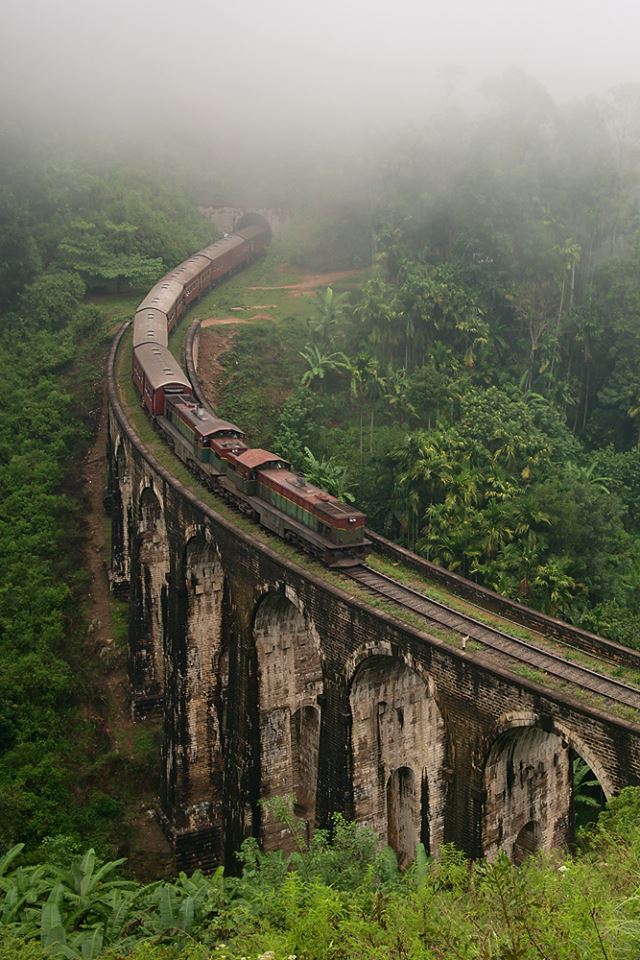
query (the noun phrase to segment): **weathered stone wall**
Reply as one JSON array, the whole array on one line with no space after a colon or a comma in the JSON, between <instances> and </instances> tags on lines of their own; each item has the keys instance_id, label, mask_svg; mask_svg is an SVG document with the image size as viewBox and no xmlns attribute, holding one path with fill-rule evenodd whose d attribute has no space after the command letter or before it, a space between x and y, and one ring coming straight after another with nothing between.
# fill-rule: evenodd
<instances>
[{"instance_id":1,"label":"weathered stone wall","mask_svg":"<svg viewBox=\"0 0 640 960\"><path fill-rule=\"evenodd\" d=\"M512 728L495 741L488 756L484 771L485 795L483 822L483 849L486 856L493 857L501 850L517 862L521 862L525 855L539 849L549 849L560 846L570 840L571 810L571 763L568 743L555 734L533 726Z\"/></svg>"},{"instance_id":2,"label":"weathered stone wall","mask_svg":"<svg viewBox=\"0 0 640 960\"><path fill-rule=\"evenodd\" d=\"M148 456L127 425L112 392L110 424L111 500L114 525L113 585L130 584L133 619L143 610L148 639L132 628L132 662L163 688L163 816L182 867L230 862L244 837L253 833L269 847L291 843L278 821L263 815L259 800L292 793L304 830L328 825L332 811L339 811L370 824L408 860L416 838L433 850L450 840L472 855L551 845L566 836L571 817L566 752L570 747L587 760L608 795L640 779L640 728L476 661L473 656L399 622L306 572L216 515ZM163 652L163 671L157 666L160 648Z\"/></svg>"},{"instance_id":3,"label":"weathered stone wall","mask_svg":"<svg viewBox=\"0 0 640 960\"><path fill-rule=\"evenodd\" d=\"M289 794L294 798L296 815L302 820L307 838L312 833L315 821L320 715L323 687L320 640L311 622L307 620L295 595L285 587L283 592L269 593L259 602L254 623L254 634L257 657L260 720L259 724L260 800ZM289 832L273 813L262 816L262 839L265 850L286 847L292 842Z\"/></svg>"},{"instance_id":4,"label":"weathered stone wall","mask_svg":"<svg viewBox=\"0 0 640 960\"><path fill-rule=\"evenodd\" d=\"M357 821L372 827L381 836L386 836L406 864L413 858L417 841L423 842L428 852L436 853L443 836L446 784L444 773L448 752L443 721L435 699L433 686L416 671L397 658L389 656L366 658L356 671L351 690L354 810Z\"/></svg>"},{"instance_id":5,"label":"weathered stone wall","mask_svg":"<svg viewBox=\"0 0 640 960\"><path fill-rule=\"evenodd\" d=\"M169 556L168 541L161 503L151 483L143 487L134 506L136 521L126 535L131 545L130 577L129 670L132 687L132 709L135 716L144 716L160 710L164 688L165 632L167 589L167 577L169 570Z\"/></svg>"},{"instance_id":6,"label":"weathered stone wall","mask_svg":"<svg viewBox=\"0 0 640 960\"><path fill-rule=\"evenodd\" d=\"M108 440L109 486L107 498L111 517L112 535L111 578L112 589L115 594L126 595L129 589L130 553L129 535L131 526L132 492L128 460L132 447L127 454L128 445L118 431L117 423L110 417Z\"/></svg>"}]
</instances>

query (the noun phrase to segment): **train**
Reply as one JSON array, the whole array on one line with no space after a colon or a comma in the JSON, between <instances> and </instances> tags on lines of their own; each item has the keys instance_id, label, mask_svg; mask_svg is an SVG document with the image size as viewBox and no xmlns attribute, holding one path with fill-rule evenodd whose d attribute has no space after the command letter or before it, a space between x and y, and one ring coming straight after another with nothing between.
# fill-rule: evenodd
<instances>
[{"instance_id":1,"label":"train","mask_svg":"<svg viewBox=\"0 0 640 960\"><path fill-rule=\"evenodd\" d=\"M186 373L167 348L170 334L186 310L214 286L265 254L272 233L267 223L261 217L249 215L240 222L237 230L198 252L165 275L138 305L133 322L132 381L145 410L171 449L210 490L270 531L331 567L348 567L362 561L370 545L365 536L365 514L306 481L284 458L267 450L247 447L243 429L221 418L201 404Z\"/></svg>"}]
</instances>

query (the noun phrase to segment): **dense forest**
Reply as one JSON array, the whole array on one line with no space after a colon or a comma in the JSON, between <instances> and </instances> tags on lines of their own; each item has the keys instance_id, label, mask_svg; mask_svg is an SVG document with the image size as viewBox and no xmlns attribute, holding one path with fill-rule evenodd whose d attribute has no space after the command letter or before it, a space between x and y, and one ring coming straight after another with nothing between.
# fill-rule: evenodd
<instances>
[{"instance_id":1,"label":"dense forest","mask_svg":"<svg viewBox=\"0 0 640 960\"><path fill-rule=\"evenodd\" d=\"M372 233L364 231L366 206L373 229L374 269L360 290L347 295L328 289L309 310L309 340L282 364L292 389L273 435L273 444L310 477L354 497L374 528L431 559L512 597L635 646L640 598L640 518L637 507L640 479L640 239L640 91L636 87L617 90L607 102L591 101L559 107L534 83L516 73L489 88L492 106L480 122L446 114L428 135L407 142L370 171L372 190L361 199L347 258L357 267ZM328 266L332 223L342 246L341 221L331 217L316 227L321 266ZM233 357L242 356L242 338L251 344L249 333L240 335Z\"/></svg>"},{"instance_id":2,"label":"dense forest","mask_svg":"<svg viewBox=\"0 0 640 960\"><path fill-rule=\"evenodd\" d=\"M103 296L124 287L147 287L170 266L216 235L211 227L183 197L147 177L41 150L20 150L8 137L3 143L0 201L0 360L3 388L0 404L0 559L3 574L0 600L0 850L23 840L33 854L41 843L73 847L80 839L106 849L121 838L126 785L131 792L141 771L125 771L123 758L114 754L104 729L97 665L86 662L88 572L78 558L85 548L84 495L81 463L97 427L106 352L119 320L127 316L134 302ZM118 776L122 789L116 798L109 783Z\"/></svg>"}]
</instances>

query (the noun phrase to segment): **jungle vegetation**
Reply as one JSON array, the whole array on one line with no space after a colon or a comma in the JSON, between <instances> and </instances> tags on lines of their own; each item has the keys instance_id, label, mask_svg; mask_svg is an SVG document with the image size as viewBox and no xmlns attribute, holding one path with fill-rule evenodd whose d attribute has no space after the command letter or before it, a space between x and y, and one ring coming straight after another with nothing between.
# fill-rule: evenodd
<instances>
[{"instance_id":1,"label":"jungle vegetation","mask_svg":"<svg viewBox=\"0 0 640 960\"><path fill-rule=\"evenodd\" d=\"M108 851L123 840L122 815L135 775L111 749L102 711L97 664L87 665L85 653L87 574L77 559L84 547L84 496L81 484L82 461L98 425L104 365L111 336L137 300L103 298L119 288L147 287L171 265L216 236L213 229L184 198L144 176L85 164L20 149L7 137L0 158L0 365L3 387L0 402L0 722L0 851L21 840L33 854L45 837L64 835ZM116 798L109 784L115 776L127 787Z\"/></svg>"},{"instance_id":2,"label":"jungle vegetation","mask_svg":"<svg viewBox=\"0 0 640 960\"><path fill-rule=\"evenodd\" d=\"M375 167L375 190L367 196L376 251L370 279L348 297L329 287L309 303L306 343L285 348L280 373L290 392L268 442L308 476L342 496L353 496L376 530L438 562L509 596L636 647L640 609L640 262L640 91L635 87L617 89L607 102L592 100L558 107L535 83L516 75L489 90L494 106L479 122L446 115L426 136L408 141ZM242 331L234 343L234 361L242 366L251 350L252 332ZM361 218L355 221L354 251L361 248Z\"/></svg>"},{"instance_id":3,"label":"jungle vegetation","mask_svg":"<svg viewBox=\"0 0 640 960\"><path fill-rule=\"evenodd\" d=\"M381 960L542 960L636 960L640 944L637 896L637 866L640 849L640 791L629 787L608 805L595 828L583 838L579 855L532 856L517 869L503 855L493 862L468 863L456 849L445 845L436 861L428 858L420 844L414 864L402 874L390 848L380 849L374 831L334 818L332 833L318 831L308 845L300 835L294 854L262 853L254 840L246 840L241 852L242 876L226 876L221 867L210 876L181 874L174 880L142 885L122 877L121 861L101 862L92 849L78 855L59 845L46 861L27 864L19 844L0 858L0 960L98 960L210 960Z\"/></svg>"}]
</instances>

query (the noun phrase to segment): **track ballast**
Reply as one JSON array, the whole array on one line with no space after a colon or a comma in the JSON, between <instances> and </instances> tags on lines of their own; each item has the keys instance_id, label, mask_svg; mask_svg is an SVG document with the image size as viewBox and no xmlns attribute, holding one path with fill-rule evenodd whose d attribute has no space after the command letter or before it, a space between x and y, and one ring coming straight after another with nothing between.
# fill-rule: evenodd
<instances>
[{"instance_id":1,"label":"track ballast","mask_svg":"<svg viewBox=\"0 0 640 960\"><path fill-rule=\"evenodd\" d=\"M560 655L484 623L467 614L462 613L407 586L364 564L343 571L372 594L380 596L424 617L426 629L431 624L454 632L482 646L472 654L485 662L513 672L514 664L524 665L558 680L606 698L620 705L640 710L640 689L590 668L567 660Z\"/></svg>"}]
</instances>

